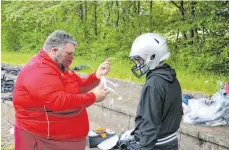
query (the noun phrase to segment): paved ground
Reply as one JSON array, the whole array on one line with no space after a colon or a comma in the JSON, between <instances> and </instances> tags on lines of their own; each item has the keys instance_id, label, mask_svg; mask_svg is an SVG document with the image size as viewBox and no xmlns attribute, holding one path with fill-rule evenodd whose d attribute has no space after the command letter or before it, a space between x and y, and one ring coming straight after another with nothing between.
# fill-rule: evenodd
<instances>
[{"instance_id":1,"label":"paved ground","mask_svg":"<svg viewBox=\"0 0 229 150\"><path fill-rule=\"evenodd\" d=\"M1 149L4 150L13 150L14 148L14 135L10 133L10 129L14 128L13 127L9 122L8 123L4 117L1 117Z\"/></svg>"}]
</instances>

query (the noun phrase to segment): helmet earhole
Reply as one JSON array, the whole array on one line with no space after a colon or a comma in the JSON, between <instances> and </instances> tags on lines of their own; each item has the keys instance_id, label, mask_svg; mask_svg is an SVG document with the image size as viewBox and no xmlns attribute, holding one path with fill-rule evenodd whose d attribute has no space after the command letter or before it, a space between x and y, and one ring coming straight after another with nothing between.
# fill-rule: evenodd
<instances>
[{"instance_id":1,"label":"helmet earhole","mask_svg":"<svg viewBox=\"0 0 229 150\"><path fill-rule=\"evenodd\" d=\"M151 54L150 60L154 60L155 56L155 54L153 54L152 56Z\"/></svg>"},{"instance_id":2,"label":"helmet earhole","mask_svg":"<svg viewBox=\"0 0 229 150\"><path fill-rule=\"evenodd\" d=\"M159 45L159 41L155 38L154 39Z\"/></svg>"}]
</instances>

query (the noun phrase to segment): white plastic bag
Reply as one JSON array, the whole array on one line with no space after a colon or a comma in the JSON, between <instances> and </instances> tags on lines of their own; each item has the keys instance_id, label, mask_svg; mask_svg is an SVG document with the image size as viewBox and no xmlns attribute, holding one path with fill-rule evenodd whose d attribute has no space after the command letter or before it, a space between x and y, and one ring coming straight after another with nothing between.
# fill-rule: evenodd
<instances>
[{"instance_id":1,"label":"white plastic bag","mask_svg":"<svg viewBox=\"0 0 229 150\"><path fill-rule=\"evenodd\" d=\"M189 99L188 108L185 108L185 111L183 119L184 119L184 122L189 123L196 124L219 120L218 122L211 123L214 125L221 124L225 124L225 121L221 123L219 122L220 120L220 118L224 118L225 120L229 120L229 114L228 116L229 106L229 99L228 95L225 95L225 90L222 89L213 95L211 99L204 98L198 99Z\"/></svg>"},{"instance_id":2,"label":"white plastic bag","mask_svg":"<svg viewBox=\"0 0 229 150\"><path fill-rule=\"evenodd\" d=\"M110 83L112 86L117 87L118 87L118 85L108 80L103 76L101 78L101 82L104 86L105 91L106 90L110 90L108 91L115 93L117 96L117 93L111 88L107 86L107 83Z\"/></svg>"},{"instance_id":3,"label":"white plastic bag","mask_svg":"<svg viewBox=\"0 0 229 150\"><path fill-rule=\"evenodd\" d=\"M131 135L131 133L132 133L134 129L126 131L121 135L120 140L125 141L129 141L134 140L134 135Z\"/></svg>"},{"instance_id":4,"label":"white plastic bag","mask_svg":"<svg viewBox=\"0 0 229 150\"><path fill-rule=\"evenodd\" d=\"M118 87L118 84L114 83L109 80L107 80L103 75L101 78L101 84L105 85L104 86L104 89L109 91L113 93L117 96L118 96L118 100L122 100L122 96L121 96L118 94L117 93L114 89L108 86L108 83L114 87ZM112 103L113 105L113 102Z\"/></svg>"}]
</instances>

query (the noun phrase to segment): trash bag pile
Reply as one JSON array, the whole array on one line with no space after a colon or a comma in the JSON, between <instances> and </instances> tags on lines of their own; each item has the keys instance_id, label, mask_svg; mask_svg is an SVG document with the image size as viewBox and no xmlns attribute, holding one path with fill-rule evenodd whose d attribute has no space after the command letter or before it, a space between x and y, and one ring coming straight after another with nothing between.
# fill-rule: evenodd
<instances>
[{"instance_id":1,"label":"trash bag pile","mask_svg":"<svg viewBox=\"0 0 229 150\"><path fill-rule=\"evenodd\" d=\"M14 85L14 80L10 79L7 78L5 74L3 76L2 74L1 81L1 93L8 93L13 91Z\"/></svg>"},{"instance_id":2,"label":"trash bag pile","mask_svg":"<svg viewBox=\"0 0 229 150\"><path fill-rule=\"evenodd\" d=\"M8 65L2 64L1 69L2 72L6 74L12 75L13 76L17 76L20 71L22 67L21 66L9 67Z\"/></svg>"},{"instance_id":3,"label":"trash bag pile","mask_svg":"<svg viewBox=\"0 0 229 150\"><path fill-rule=\"evenodd\" d=\"M72 70L77 71L78 71L89 68L88 65L83 64L83 65L73 67Z\"/></svg>"},{"instance_id":4,"label":"trash bag pile","mask_svg":"<svg viewBox=\"0 0 229 150\"><path fill-rule=\"evenodd\" d=\"M224 83L226 84L210 98L203 98L197 99L193 98L193 96L188 94L184 94L182 98L183 114L184 112L183 120L185 123L196 124L204 124L210 126L212 126L229 125L229 81L228 83Z\"/></svg>"},{"instance_id":5,"label":"trash bag pile","mask_svg":"<svg viewBox=\"0 0 229 150\"><path fill-rule=\"evenodd\" d=\"M14 67L4 64L2 64L1 69L1 93L12 93L13 91L16 78L21 69L21 67L19 66ZM1 98L3 101L6 100L12 101L12 94L11 94L7 96L2 96Z\"/></svg>"}]
</instances>

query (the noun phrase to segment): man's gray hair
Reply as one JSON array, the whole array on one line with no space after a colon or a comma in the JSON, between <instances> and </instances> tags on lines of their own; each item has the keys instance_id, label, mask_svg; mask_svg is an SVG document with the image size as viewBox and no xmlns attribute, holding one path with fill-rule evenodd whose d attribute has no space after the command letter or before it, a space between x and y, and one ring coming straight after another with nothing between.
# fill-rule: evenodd
<instances>
[{"instance_id":1,"label":"man's gray hair","mask_svg":"<svg viewBox=\"0 0 229 150\"><path fill-rule=\"evenodd\" d=\"M75 47L77 44L77 43L75 39L69 34L64 31L58 30L56 31L55 31L49 35L43 46L43 48L47 51L48 51L55 47L58 48L62 48L68 43L70 43L74 45Z\"/></svg>"}]
</instances>

